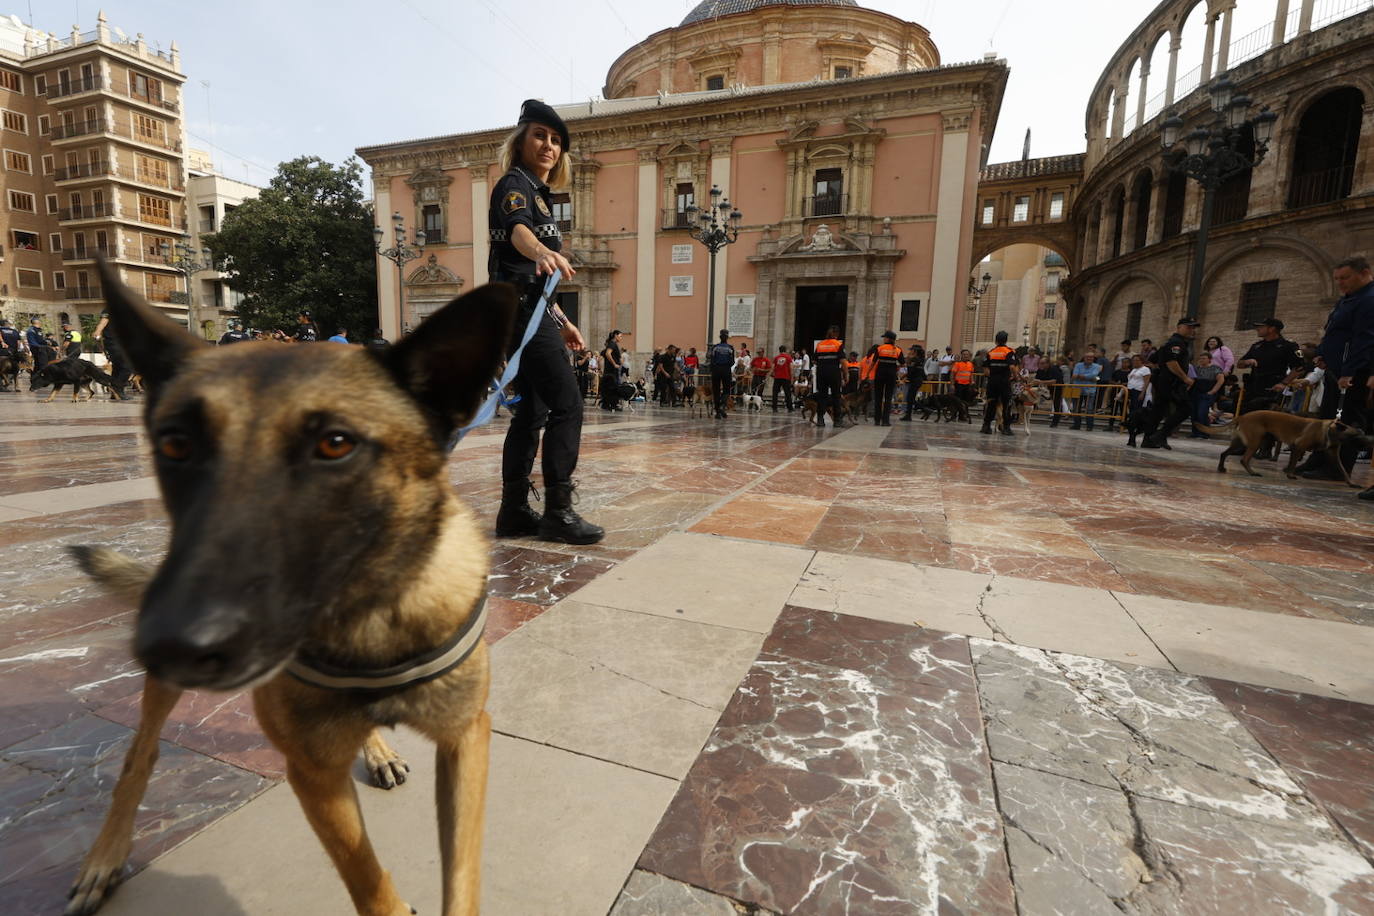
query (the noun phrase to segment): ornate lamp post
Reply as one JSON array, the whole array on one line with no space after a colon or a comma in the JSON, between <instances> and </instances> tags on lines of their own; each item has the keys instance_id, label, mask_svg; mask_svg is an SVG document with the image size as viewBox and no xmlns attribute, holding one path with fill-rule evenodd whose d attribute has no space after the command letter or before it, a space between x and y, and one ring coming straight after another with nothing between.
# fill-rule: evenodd
<instances>
[{"instance_id":1,"label":"ornate lamp post","mask_svg":"<svg viewBox=\"0 0 1374 916\"><path fill-rule=\"evenodd\" d=\"M208 253L197 250L183 238L176 241L175 246L163 240L159 245L162 256L167 265L185 277L187 318L188 331L201 335L196 308L194 288L192 280L194 274L212 267L213 262Z\"/></svg>"},{"instance_id":2,"label":"ornate lamp post","mask_svg":"<svg viewBox=\"0 0 1374 916\"><path fill-rule=\"evenodd\" d=\"M380 226L375 226L373 231L376 251L379 255L394 262L398 271L398 311L404 325L403 277L402 268L407 262L421 257L426 241L426 234L421 228L415 231L413 245L406 242L406 232L402 215L398 212L393 212L392 219L394 238L394 246L383 250L384 232Z\"/></svg>"},{"instance_id":3,"label":"ornate lamp post","mask_svg":"<svg viewBox=\"0 0 1374 916\"><path fill-rule=\"evenodd\" d=\"M966 310L973 312L979 308L983 296L989 287L992 278L990 274L985 272L981 278L981 286L975 285L972 279L969 280L968 289L968 294L974 299L971 304L966 302Z\"/></svg>"},{"instance_id":4,"label":"ornate lamp post","mask_svg":"<svg viewBox=\"0 0 1374 916\"><path fill-rule=\"evenodd\" d=\"M1196 316L1199 307L1208 236L1212 221L1215 193L1226 180L1256 166L1263 160L1272 137L1277 115L1266 107L1252 117L1248 116L1252 101L1248 96L1236 93L1236 85L1223 73L1209 88L1215 117L1209 125L1198 127L1180 138L1185 122L1175 111L1161 124L1164 166L1170 170L1180 172L1197 181L1205 191L1185 309L1187 315ZM1247 130L1253 130L1254 153L1248 157L1240 148ZM1184 149L1176 148L1181 138Z\"/></svg>"},{"instance_id":5,"label":"ornate lamp post","mask_svg":"<svg viewBox=\"0 0 1374 916\"><path fill-rule=\"evenodd\" d=\"M688 229L692 238L701 242L708 249L710 256L708 299L708 332L706 344L708 348L715 343L714 314L714 292L716 284L716 255L725 246L737 241L742 214L730 204L728 198L722 198L722 191L717 185L710 190L711 204L705 209L697 208L694 204L688 207L689 221L694 215L698 224Z\"/></svg>"}]
</instances>

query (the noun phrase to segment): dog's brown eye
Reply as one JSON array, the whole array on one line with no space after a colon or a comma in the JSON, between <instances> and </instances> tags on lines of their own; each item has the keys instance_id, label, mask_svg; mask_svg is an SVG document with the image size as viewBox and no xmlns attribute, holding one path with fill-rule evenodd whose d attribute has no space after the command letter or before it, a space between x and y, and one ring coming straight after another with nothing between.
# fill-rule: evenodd
<instances>
[{"instance_id":1,"label":"dog's brown eye","mask_svg":"<svg viewBox=\"0 0 1374 916\"><path fill-rule=\"evenodd\" d=\"M167 433L159 437L156 445L158 453L163 457L173 461L184 461L190 457L192 451L190 439L182 433Z\"/></svg>"},{"instance_id":2,"label":"dog's brown eye","mask_svg":"<svg viewBox=\"0 0 1374 916\"><path fill-rule=\"evenodd\" d=\"M315 453L316 457L328 460L339 460L349 455L355 448L357 443L351 436L340 432L331 432L323 435L316 444Z\"/></svg>"}]
</instances>

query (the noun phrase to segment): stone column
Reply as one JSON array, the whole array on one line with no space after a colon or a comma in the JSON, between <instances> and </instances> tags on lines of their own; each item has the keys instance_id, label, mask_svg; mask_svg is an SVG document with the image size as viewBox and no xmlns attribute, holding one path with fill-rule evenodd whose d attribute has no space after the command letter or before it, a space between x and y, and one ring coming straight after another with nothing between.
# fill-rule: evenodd
<instances>
[{"instance_id":1,"label":"stone column","mask_svg":"<svg viewBox=\"0 0 1374 916\"><path fill-rule=\"evenodd\" d=\"M1125 85L1116 90L1112 122L1112 139L1121 139L1124 135L1124 117L1125 111L1124 107L1128 94L1128 89Z\"/></svg>"},{"instance_id":2,"label":"stone column","mask_svg":"<svg viewBox=\"0 0 1374 916\"><path fill-rule=\"evenodd\" d=\"M1181 46L1181 35L1177 33L1171 33L1169 47L1169 60L1167 80L1165 95L1165 108L1172 106L1175 100L1178 62L1178 56Z\"/></svg>"},{"instance_id":3,"label":"stone column","mask_svg":"<svg viewBox=\"0 0 1374 916\"><path fill-rule=\"evenodd\" d=\"M1217 73L1223 73L1228 69L1229 61L1229 53L1234 5L1222 13L1222 24L1220 44L1218 50L1219 55L1217 65Z\"/></svg>"},{"instance_id":4,"label":"stone column","mask_svg":"<svg viewBox=\"0 0 1374 916\"><path fill-rule=\"evenodd\" d=\"M1289 0L1277 0L1273 34L1271 41L1271 48L1278 47L1284 43L1286 23L1289 7Z\"/></svg>"},{"instance_id":5,"label":"stone column","mask_svg":"<svg viewBox=\"0 0 1374 916\"><path fill-rule=\"evenodd\" d=\"M1351 196L1363 195L1374 193L1374 169L1371 169L1371 162L1374 162L1374 151L1370 151L1374 144L1374 100L1367 100L1362 110L1361 127L1351 192Z\"/></svg>"},{"instance_id":6,"label":"stone column","mask_svg":"<svg viewBox=\"0 0 1374 916\"><path fill-rule=\"evenodd\" d=\"M1211 79L1212 73L1215 38L1216 17L1209 11L1207 15L1204 54L1201 66L1200 85L1204 86Z\"/></svg>"},{"instance_id":7,"label":"stone column","mask_svg":"<svg viewBox=\"0 0 1374 916\"><path fill-rule=\"evenodd\" d=\"M657 147L646 147L639 150L637 197L636 270L636 288L634 310L634 351L638 353L652 353L653 347L654 316L657 288L655 248L657 235L658 171Z\"/></svg>"},{"instance_id":8,"label":"stone column","mask_svg":"<svg viewBox=\"0 0 1374 916\"><path fill-rule=\"evenodd\" d=\"M1302 0L1300 16L1297 33L1298 36L1307 35L1311 30L1311 24L1313 16L1313 9L1315 0Z\"/></svg>"},{"instance_id":9,"label":"stone column","mask_svg":"<svg viewBox=\"0 0 1374 916\"><path fill-rule=\"evenodd\" d=\"M977 140L970 133L972 112L943 112L942 119L942 140L939 165L935 235L932 251L932 271L928 341L928 346L941 347L959 342L953 339L955 310L962 308L962 278L968 274L960 248L960 238L964 221L964 202L967 180L968 144Z\"/></svg>"},{"instance_id":10,"label":"stone column","mask_svg":"<svg viewBox=\"0 0 1374 916\"><path fill-rule=\"evenodd\" d=\"M377 253L375 257L376 265L379 321L385 337L390 340L399 340L402 323L397 295L398 291L397 270L394 263ZM374 194L374 210L383 229L389 231L389 215L392 211L392 199L390 187L390 177L378 171L373 172Z\"/></svg>"},{"instance_id":11,"label":"stone column","mask_svg":"<svg viewBox=\"0 0 1374 916\"><path fill-rule=\"evenodd\" d=\"M1135 124L1137 130L1145 123L1145 111L1147 100L1147 90L1150 73L1150 63L1148 58L1141 56L1141 77Z\"/></svg>"},{"instance_id":12,"label":"stone column","mask_svg":"<svg viewBox=\"0 0 1374 916\"><path fill-rule=\"evenodd\" d=\"M1151 196L1151 209L1146 236L1146 245L1153 245L1162 240L1163 222L1163 213L1166 205L1169 174L1168 170L1162 170L1153 181Z\"/></svg>"},{"instance_id":13,"label":"stone column","mask_svg":"<svg viewBox=\"0 0 1374 916\"><path fill-rule=\"evenodd\" d=\"M490 247L489 224L490 189L488 183L488 164L469 164L471 178L471 216L473 235L473 280L474 286L489 282L488 261ZM389 206L384 209L378 208L377 213L381 214L389 212Z\"/></svg>"}]
</instances>

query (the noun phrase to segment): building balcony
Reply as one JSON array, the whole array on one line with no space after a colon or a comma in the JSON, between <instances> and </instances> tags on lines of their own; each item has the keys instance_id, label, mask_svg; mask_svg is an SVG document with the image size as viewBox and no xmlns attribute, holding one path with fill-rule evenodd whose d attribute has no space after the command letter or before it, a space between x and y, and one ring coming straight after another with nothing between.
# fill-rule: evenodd
<instances>
[{"instance_id":1,"label":"building balcony","mask_svg":"<svg viewBox=\"0 0 1374 916\"><path fill-rule=\"evenodd\" d=\"M66 248L62 250L62 258L63 262L70 261L94 260L98 255L108 257L114 253L114 249L108 245L90 245L73 248Z\"/></svg>"},{"instance_id":2,"label":"building balcony","mask_svg":"<svg viewBox=\"0 0 1374 916\"><path fill-rule=\"evenodd\" d=\"M1288 208L1298 208L1334 202L1349 196L1353 183L1354 171L1353 167L1340 166L1335 168L1310 172L1303 174L1293 174L1290 181L1288 203Z\"/></svg>"},{"instance_id":3,"label":"building balcony","mask_svg":"<svg viewBox=\"0 0 1374 916\"><path fill-rule=\"evenodd\" d=\"M56 169L54 173L54 182L62 182L101 177L115 174L115 167L112 162L101 161Z\"/></svg>"},{"instance_id":4,"label":"building balcony","mask_svg":"<svg viewBox=\"0 0 1374 916\"><path fill-rule=\"evenodd\" d=\"M63 208L58 211L58 222L65 221L104 218L112 216L114 212L113 204L108 203L102 203L75 207Z\"/></svg>"},{"instance_id":5,"label":"building balcony","mask_svg":"<svg viewBox=\"0 0 1374 916\"><path fill-rule=\"evenodd\" d=\"M695 214L687 211L674 208L664 208L662 212L661 225L662 230L689 229L695 226L698 220L694 219Z\"/></svg>"},{"instance_id":6,"label":"building balcony","mask_svg":"<svg viewBox=\"0 0 1374 916\"><path fill-rule=\"evenodd\" d=\"M181 152L182 146L178 140L169 139L165 136L138 132L128 125L120 124L97 118L68 124L62 123L54 125L52 129L52 141L55 143L71 139L102 134L172 152Z\"/></svg>"},{"instance_id":7,"label":"building balcony","mask_svg":"<svg viewBox=\"0 0 1374 916\"><path fill-rule=\"evenodd\" d=\"M814 217L841 216L849 212L849 194L829 194L805 198L803 202L803 217Z\"/></svg>"},{"instance_id":8,"label":"building balcony","mask_svg":"<svg viewBox=\"0 0 1374 916\"><path fill-rule=\"evenodd\" d=\"M102 133L109 129L109 124L103 119L98 118L70 123L59 123L52 126L52 140L56 142L62 140Z\"/></svg>"},{"instance_id":9,"label":"building balcony","mask_svg":"<svg viewBox=\"0 0 1374 916\"><path fill-rule=\"evenodd\" d=\"M202 219L199 223L199 233L203 234L208 233L212 233L216 231L215 222L213 219ZM427 241L428 239L428 232L427 234Z\"/></svg>"},{"instance_id":10,"label":"building balcony","mask_svg":"<svg viewBox=\"0 0 1374 916\"><path fill-rule=\"evenodd\" d=\"M66 301L89 300L103 300L102 289L98 286L77 286L75 287L67 287L64 291L64 297Z\"/></svg>"},{"instance_id":11,"label":"building balcony","mask_svg":"<svg viewBox=\"0 0 1374 916\"><path fill-rule=\"evenodd\" d=\"M72 95L98 90L104 87L103 77L99 75L91 76L54 84L50 82L46 87L45 95L49 102Z\"/></svg>"}]
</instances>

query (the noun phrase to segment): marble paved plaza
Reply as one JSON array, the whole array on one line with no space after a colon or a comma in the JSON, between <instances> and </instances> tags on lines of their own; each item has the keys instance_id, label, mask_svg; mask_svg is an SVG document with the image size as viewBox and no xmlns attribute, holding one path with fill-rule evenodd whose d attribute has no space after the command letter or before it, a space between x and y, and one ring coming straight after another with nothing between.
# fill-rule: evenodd
<instances>
[{"instance_id":1,"label":"marble paved plaza","mask_svg":"<svg viewBox=\"0 0 1374 916\"><path fill-rule=\"evenodd\" d=\"M1311 914L1374 913L1374 507L1338 484L1286 481L1265 461L1262 479L1214 472L1219 444L1181 441L1173 452L1127 450L1117 434L1044 429L1011 438L979 436L976 426L916 423L822 431L768 411L714 421L645 407L625 414L588 413L579 479L580 511L609 529L605 543L586 549L510 540L491 547L493 744L484 857L483 913L684 916L695 914ZM131 608L98 594L75 573L62 547L92 542L155 558L167 538L133 404L36 404L27 392L0 401L0 913L55 914L102 817L136 718L141 675L128 655ZM103 911L114 916L157 914L335 916L352 910L283 780L281 760L258 733L247 696L185 696L166 729L158 769L138 818L131 877ZM413 779L393 792L358 786L373 840L402 893L423 914L439 911L431 759L422 741L403 730L394 740L413 765ZM450 464L454 484L488 522L496 511L501 423L464 440Z\"/></svg>"}]
</instances>

